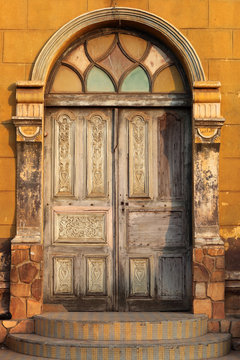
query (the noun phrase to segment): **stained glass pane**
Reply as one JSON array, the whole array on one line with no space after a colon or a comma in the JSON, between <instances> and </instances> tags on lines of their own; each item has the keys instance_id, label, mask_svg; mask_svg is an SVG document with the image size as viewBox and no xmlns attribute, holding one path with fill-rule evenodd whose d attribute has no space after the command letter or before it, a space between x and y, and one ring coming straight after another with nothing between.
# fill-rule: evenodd
<instances>
[{"instance_id":1,"label":"stained glass pane","mask_svg":"<svg viewBox=\"0 0 240 360\"><path fill-rule=\"evenodd\" d=\"M87 49L89 54L94 61L98 60L101 57L108 51L112 44L114 40L115 36L114 34L110 34L110 35L103 36L92 39L87 42Z\"/></svg>"},{"instance_id":2,"label":"stained glass pane","mask_svg":"<svg viewBox=\"0 0 240 360\"><path fill-rule=\"evenodd\" d=\"M153 92L170 93L181 93L185 92L184 86L180 75L176 67L175 66L171 66L164 69L164 70L159 73L154 82L153 88Z\"/></svg>"},{"instance_id":3,"label":"stained glass pane","mask_svg":"<svg viewBox=\"0 0 240 360\"><path fill-rule=\"evenodd\" d=\"M82 85L80 80L76 73L72 70L65 66L60 66L54 80L53 84L51 88L51 92L62 93L77 93L82 92Z\"/></svg>"},{"instance_id":4,"label":"stained glass pane","mask_svg":"<svg viewBox=\"0 0 240 360\"><path fill-rule=\"evenodd\" d=\"M134 36L126 34L119 34L119 36L120 42L123 48L129 56L137 60L139 60L143 55L147 47L147 41L144 40L144 39Z\"/></svg>"},{"instance_id":5,"label":"stained glass pane","mask_svg":"<svg viewBox=\"0 0 240 360\"><path fill-rule=\"evenodd\" d=\"M124 92L149 92L150 87L149 86L149 81L147 76L145 72L141 67L137 67L128 74L124 80L121 87L121 91Z\"/></svg>"},{"instance_id":6,"label":"stained glass pane","mask_svg":"<svg viewBox=\"0 0 240 360\"><path fill-rule=\"evenodd\" d=\"M102 67L105 67L118 81L120 77L133 63L122 53L122 52L117 45L114 49L107 58L106 58L99 63Z\"/></svg>"},{"instance_id":7,"label":"stained glass pane","mask_svg":"<svg viewBox=\"0 0 240 360\"><path fill-rule=\"evenodd\" d=\"M85 53L84 46L82 45L78 47L65 57L63 61L69 63L67 64L73 65L76 69L82 73L85 71L90 62L86 56Z\"/></svg>"},{"instance_id":8,"label":"stained glass pane","mask_svg":"<svg viewBox=\"0 0 240 360\"><path fill-rule=\"evenodd\" d=\"M90 71L87 77L87 91L94 92L115 92L114 86L111 80L107 74L103 71L97 67L93 67Z\"/></svg>"},{"instance_id":9,"label":"stained glass pane","mask_svg":"<svg viewBox=\"0 0 240 360\"><path fill-rule=\"evenodd\" d=\"M170 61L166 54L157 47L152 45L148 55L144 61L143 63L147 66L152 75L155 73L158 68L165 64L166 64L167 61Z\"/></svg>"}]
</instances>

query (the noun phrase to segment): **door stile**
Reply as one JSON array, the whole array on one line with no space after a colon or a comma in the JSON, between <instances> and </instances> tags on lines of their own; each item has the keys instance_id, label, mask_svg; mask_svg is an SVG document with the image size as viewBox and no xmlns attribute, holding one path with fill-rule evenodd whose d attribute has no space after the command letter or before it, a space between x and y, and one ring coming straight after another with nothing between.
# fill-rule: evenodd
<instances>
[{"instance_id":1,"label":"door stile","mask_svg":"<svg viewBox=\"0 0 240 360\"><path fill-rule=\"evenodd\" d=\"M119 224L117 210L119 201L118 196L118 165L117 167L118 161L118 130L119 125L118 112L118 108L112 108L112 141L111 145L112 159L112 216L113 220L112 224L113 242L113 265L114 263L113 270L113 310L119 311L118 299L119 295L118 278L119 280L119 250L118 252L119 242L118 230Z\"/></svg>"}]
</instances>

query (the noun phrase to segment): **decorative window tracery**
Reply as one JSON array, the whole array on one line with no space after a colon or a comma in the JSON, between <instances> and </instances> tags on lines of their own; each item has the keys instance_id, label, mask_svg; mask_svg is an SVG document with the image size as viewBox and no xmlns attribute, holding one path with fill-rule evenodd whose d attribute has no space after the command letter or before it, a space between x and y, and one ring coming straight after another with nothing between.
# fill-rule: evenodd
<instances>
[{"instance_id":1,"label":"decorative window tracery","mask_svg":"<svg viewBox=\"0 0 240 360\"><path fill-rule=\"evenodd\" d=\"M186 87L184 78L179 65L170 52L160 45L157 45L146 39L122 30L120 31L113 30L109 33L105 34L96 34L80 43L74 45L62 56L52 74L51 79L50 93L91 93L95 92L108 93L127 93L131 92L138 93L186 93Z\"/></svg>"}]
</instances>

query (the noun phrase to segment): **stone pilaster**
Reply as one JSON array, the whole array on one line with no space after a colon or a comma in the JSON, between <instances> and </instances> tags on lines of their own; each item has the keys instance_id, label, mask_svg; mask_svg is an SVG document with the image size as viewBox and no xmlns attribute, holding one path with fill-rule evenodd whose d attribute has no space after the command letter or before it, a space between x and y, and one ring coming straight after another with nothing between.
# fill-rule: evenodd
<instances>
[{"instance_id":1,"label":"stone pilaster","mask_svg":"<svg viewBox=\"0 0 240 360\"><path fill-rule=\"evenodd\" d=\"M224 293L225 283L224 246L219 234L218 203L218 171L219 159L220 137L221 128L224 122L220 112L220 103L221 99L219 82L194 82L194 102L193 107L194 129L194 170L193 198L194 204L194 229L193 264L193 313L206 313L210 318L219 319L224 318Z\"/></svg>"},{"instance_id":2,"label":"stone pilaster","mask_svg":"<svg viewBox=\"0 0 240 360\"><path fill-rule=\"evenodd\" d=\"M42 126L44 103L43 83L39 82L26 81L17 83L16 94L17 105L16 110L16 116L12 117L16 128L17 154L17 200L16 223L16 235L11 244L11 262L10 285L10 311L14 319L30 317L41 312L42 306L42 246L41 242L42 222L42 195L41 191L42 183Z\"/></svg>"}]
</instances>

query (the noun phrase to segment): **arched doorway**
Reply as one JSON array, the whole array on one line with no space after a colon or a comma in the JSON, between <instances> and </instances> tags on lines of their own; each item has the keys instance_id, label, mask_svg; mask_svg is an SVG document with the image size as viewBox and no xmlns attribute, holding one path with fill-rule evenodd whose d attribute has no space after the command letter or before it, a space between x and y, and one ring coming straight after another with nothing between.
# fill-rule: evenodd
<instances>
[{"instance_id":1,"label":"arched doorway","mask_svg":"<svg viewBox=\"0 0 240 360\"><path fill-rule=\"evenodd\" d=\"M191 160L191 96L187 78L179 61L164 44L132 29L102 29L77 40L61 55L51 73L46 88L44 179L44 235L45 259L44 302L62 303L69 310L119 310L123 311L188 310L191 305L191 186L192 181ZM85 106L79 106L79 102L84 101Z\"/></svg>"},{"instance_id":2,"label":"arched doorway","mask_svg":"<svg viewBox=\"0 0 240 360\"><path fill-rule=\"evenodd\" d=\"M187 174L192 146L193 182L192 220L188 212L190 201L186 201L183 211L186 229L192 234L193 269L192 287L189 280L182 280L173 276L176 274L167 253L164 262L151 260L160 256L157 246L152 253L146 253L143 247L140 252L129 252L129 247L122 247L120 239L116 248L119 249L119 257L114 249L109 247L105 255L101 253L101 262L95 261L98 254L88 252L87 260L83 262L85 269L82 278L86 277L87 271L96 264L102 269L106 268L112 279L111 291L106 294L107 282L102 281L101 294L107 299L109 294L117 294L108 301L97 303L96 309L146 309L150 302L145 294L157 294L158 303L152 302L152 309L164 309L164 301L158 301L169 287L169 279L154 288L156 273L158 277L163 274L162 268L170 269L166 271L169 275L172 271L172 283L185 291L187 302L175 301L174 309L188 309L189 292L193 289L193 313L202 313L203 311L212 317L214 306L217 305L215 296L207 296L214 285L211 273L204 278L205 298L199 297L197 291L202 284L202 273L205 270L204 257L205 253L216 258L224 256L223 241L220 239L218 226L218 156L219 156L220 130L225 120L220 116L220 82L206 81L199 57L186 38L170 24L157 16L134 8L103 8L73 19L54 34L39 53L33 68L31 81L17 82L16 101L16 116L13 117L17 139L17 234L12 241L11 253L21 258L23 250L28 253L26 261L32 269L37 261L37 274L29 287L31 290L24 299L26 318L42 311L43 297L40 294L36 299L34 289L35 284L41 290L43 282L42 272L42 252L53 246L58 232L49 227L49 238L46 240L43 231L45 218L54 225L54 216L50 217L47 209L44 216L43 185L51 183L42 170L43 150L42 144L48 143L52 134L57 134L61 122L84 127L85 139L89 129L85 125L91 124L92 114L96 109L95 119L99 119L99 110L104 124L107 124L107 143L104 145L107 150L107 160L105 155L109 183L105 183L101 190L111 195L111 209L109 209L110 198L95 196L92 206L90 200L87 206L94 207L100 219L110 219L117 229L113 229L112 242L116 244L114 237L122 229L135 241L145 242L144 221L152 216L153 229L159 221L159 194L162 184L169 195L167 183L158 182L160 172L156 159L168 159L171 148L165 145L157 149L157 134L161 139L171 139L164 144L173 144L177 134L174 131L184 135L177 138L178 142L174 151L181 156L189 146L189 154L183 157L182 175ZM137 52L129 55L121 41L116 39L108 53L109 55L119 42L120 58L125 56L132 65L117 80L106 57L89 60L85 73L73 68L71 62L61 66L57 87L61 84L63 92L51 93L55 71L61 65L62 55L68 57L68 51L74 51L77 42L107 29L135 32L133 34L149 43L145 58L136 59ZM141 159L145 165L148 163L145 174L149 176L151 168L156 176L144 177L144 191L149 190L138 197L131 196L132 173L128 168L135 162L126 157L134 142L132 140L134 120L143 125L145 155ZM88 92L88 74L108 77L112 92ZM64 201L68 197L60 196L62 205L79 207L79 190L84 189L86 195L91 187L87 187L89 180L76 188L75 175L71 178L69 194L72 194L68 205ZM154 46L174 62L153 72L151 61L148 64L147 57ZM157 82L163 74L170 75L170 83L176 87L168 89L168 93L160 93L162 81ZM143 73L138 92L122 91L131 89L131 82L125 80ZM11 292L10 312L18 319L19 314L14 304L23 302L16 293ZM73 297L74 286L72 283L66 285L69 303L73 308L82 297ZM89 168L80 149L87 149L87 142L79 145L74 154L82 157L79 163L89 174ZM48 115L54 110L52 123L56 122L56 132L52 128L49 133L42 131L46 117L46 124L49 124ZM120 261L122 249L128 260L127 265L123 262L123 272L116 275L117 259ZM67 258L61 274L73 273L73 262L65 252L64 256ZM141 289L135 286L128 274L135 274L146 285ZM44 290L45 301L53 301L54 286ZM171 301L172 292L166 293L166 309L174 307L174 301ZM66 94L64 75L70 80L73 92ZM57 190L56 183L51 184L49 199L59 198L54 191ZM87 279L82 287L93 300L96 292L87 287ZM168 181L178 170L178 163L173 162L172 171L167 174ZM219 283L221 294L217 301L221 300L224 307L224 282ZM45 264L45 275L48 268L53 274L54 261ZM181 256L176 252L177 269L183 263ZM165 216L171 208L169 204L174 201L170 195L170 202L166 201ZM186 131L192 129L192 141L190 142ZM64 258L56 260L56 266L64 264ZM169 131L164 124L171 123L174 130ZM124 195L130 199L120 199L120 186ZM111 253L111 266L104 260ZM59 118L59 111L64 108L66 114ZM85 110L81 117L75 108ZM139 234L134 230L142 226L143 232ZM131 206L138 213L131 216ZM141 211L136 205L143 200ZM72 244L72 257L77 256ZM102 228L106 228L106 221L102 220ZM118 286L117 281L122 280L123 286ZM191 276L190 272L184 270L184 274ZM120 174L126 180L120 181ZM158 267L154 269L152 264L158 264ZM186 244L185 255L190 241ZM181 228L176 226L175 233ZM44 118L44 109L48 110ZM126 152L126 141L128 145L128 152ZM145 214L143 220L139 214ZM122 239L129 239L123 234ZM31 309L31 304L34 304L34 310ZM224 276L224 268L220 272ZM185 89L177 92L172 90ZM48 159L55 164L50 156ZM46 247L45 241L50 241Z\"/></svg>"}]
</instances>

